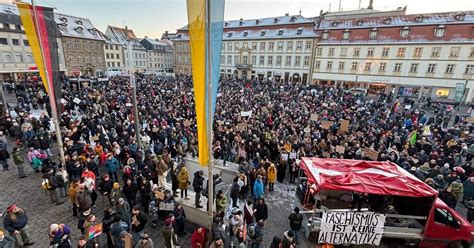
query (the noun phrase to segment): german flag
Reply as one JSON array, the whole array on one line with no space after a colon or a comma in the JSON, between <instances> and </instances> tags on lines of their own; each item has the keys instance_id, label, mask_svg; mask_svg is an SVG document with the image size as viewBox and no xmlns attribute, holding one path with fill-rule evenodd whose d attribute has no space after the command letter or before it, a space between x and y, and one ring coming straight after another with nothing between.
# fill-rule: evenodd
<instances>
[{"instance_id":1,"label":"german flag","mask_svg":"<svg viewBox=\"0 0 474 248\"><path fill-rule=\"evenodd\" d=\"M57 41L58 35L56 23L54 19L54 12L52 8L40 6L33 6L27 3L17 2L17 6L20 14L20 18L30 45L31 50L45 89L49 97L52 99L56 106L51 106L52 111L57 111L57 107L59 103L61 91L61 85L59 71L59 65L58 46Z\"/></svg>"}]
</instances>

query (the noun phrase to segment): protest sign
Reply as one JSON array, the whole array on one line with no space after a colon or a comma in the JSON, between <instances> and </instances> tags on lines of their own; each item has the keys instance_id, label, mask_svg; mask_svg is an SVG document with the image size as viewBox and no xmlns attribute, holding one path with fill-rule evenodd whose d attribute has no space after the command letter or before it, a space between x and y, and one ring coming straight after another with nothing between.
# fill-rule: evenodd
<instances>
[{"instance_id":1,"label":"protest sign","mask_svg":"<svg viewBox=\"0 0 474 248\"><path fill-rule=\"evenodd\" d=\"M175 204L173 203L175 202L167 203L166 203L162 201L160 201L159 204L159 210L162 211L174 211Z\"/></svg>"},{"instance_id":2,"label":"protest sign","mask_svg":"<svg viewBox=\"0 0 474 248\"><path fill-rule=\"evenodd\" d=\"M250 117L252 115L252 111L241 111L241 116L244 117Z\"/></svg>"},{"instance_id":3,"label":"protest sign","mask_svg":"<svg viewBox=\"0 0 474 248\"><path fill-rule=\"evenodd\" d=\"M324 158L330 158L330 154L327 152L323 152L322 155Z\"/></svg>"},{"instance_id":4,"label":"protest sign","mask_svg":"<svg viewBox=\"0 0 474 248\"><path fill-rule=\"evenodd\" d=\"M155 193L155 197L160 200L163 200L165 196L164 193L163 193L160 191L156 191Z\"/></svg>"},{"instance_id":5,"label":"protest sign","mask_svg":"<svg viewBox=\"0 0 474 248\"><path fill-rule=\"evenodd\" d=\"M336 152L342 154L346 153L345 152L345 147L343 146L336 146Z\"/></svg>"},{"instance_id":6,"label":"protest sign","mask_svg":"<svg viewBox=\"0 0 474 248\"><path fill-rule=\"evenodd\" d=\"M467 117L466 120L466 122L470 123L474 123L474 117Z\"/></svg>"},{"instance_id":7,"label":"protest sign","mask_svg":"<svg viewBox=\"0 0 474 248\"><path fill-rule=\"evenodd\" d=\"M325 129L329 129L333 124L333 122L331 121L321 121L321 128Z\"/></svg>"},{"instance_id":8,"label":"protest sign","mask_svg":"<svg viewBox=\"0 0 474 248\"><path fill-rule=\"evenodd\" d=\"M76 98L74 98L73 101L74 103L78 104L82 101L80 99Z\"/></svg>"},{"instance_id":9,"label":"protest sign","mask_svg":"<svg viewBox=\"0 0 474 248\"><path fill-rule=\"evenodd\" d=\"M323 107L328 107L328 104L327 103L323 103L322 106Z\"/></svg>"},{"instance_id":10,"label":"protest sign","mask_svg":"<svg viewBox=\"0 0 474 248\"><path fill-rule=\"evenodd\" d=\"M297 153L290 153L289 155L289 159L296 159L297 157Z\"/></svg>"},{"instance_id":11,"label":"protest sign","mask_svg":"<svg viewBox=\"0 0 474 248\"><path fill-rule=\"evenodd\" d=\"M89 238L87 239L92 239L102 234L103 230L102 223L98 223L100 224L96 224L88 228L87 231L86 236Z\"/></svg>"},{"instance_id":12,"label":"protest sign","mask_svg":"<svg viewBox=\"0 0 474 248\"><path fill-rule=\"evenodd\" d=\"M359 138L364 136L364 133L360 131L358 131L356 135L358 136L356 137L360 137Z\"/></svg>"},{"instance_id":13,"label":"protest sign","mask_svg":"<svg viewBox=\"0 0 474 248\"><path fill-rule=\"evenodd\" d=\"M282 153L281 156L281 160L286 161L288 160L289 155L286 153Z\"/></svg>"},{"instance_id":14,"label":"protest sign","mask_svg":"<svg viewBox=\"0 0 474 248\"><path fill-rule=\"evenodd\" d=\"M337 244L353 244L360 245L364 244L373 245L379 245L384 232L385 215L371 212L323 212L320 232L318 238L318 243Z\"/></svg>"},{"instance_id":15,"label":"protest sign","mask_svg":"<svg viewBox=\"0 0 474 248\"><path fill-rule=\"evenodd\" d=\"M186 119L183 123L185 127L187 127L191 126L191 122L190 121Z\"/></svg>"},{"instance_id":16,"label":"protest sign","mask_svg":"<svg viewBox=\"0 0 474 248\"><path fill-rule=\"evenodd\" d=\"M342 120L341 123L340 130L339 128L339 133L346 133L349 129L350 121L348 120Z\"/></svg>"},{"instance_id":17,"label":"protest sign","mask_svg":"<svg viewBox=\"0 0 474 248\"><path fill-rule=\"evenodd\" d=\"M314 113L312 114L311 115L310 120L313 121L318 121L319 119L319 115Z\"/></svg>"},{"instance_id":18,"label":"protest sign","mask_svg":"<svg viewBox=\"0 0 474 248\"><path fill-rule=\"evenodd\" d=\"M327 135L327 139L330 140L332 140L336 137L330 133Z\"/></svg>"},{"instance_id":19,"label":"protest sign","mask_svg":"<svg viewBox=\"0 0 474 248\"><path fill-rule=\"evenodd\" d=\"M366 157L374 161L376 161L378 158L378 154L380 154L376 151L370 148L364 148L362 151L362 156L365 157Z\"/></svg>"}]
</instances>

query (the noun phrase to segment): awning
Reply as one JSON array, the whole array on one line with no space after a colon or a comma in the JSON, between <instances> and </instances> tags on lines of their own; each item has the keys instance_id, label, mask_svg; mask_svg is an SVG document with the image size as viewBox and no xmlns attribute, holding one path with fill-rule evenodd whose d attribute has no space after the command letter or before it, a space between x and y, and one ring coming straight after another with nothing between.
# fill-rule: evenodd
<instances>
[{"instance_id":1,"label":"awning","mask_svg":"<svg viewBox=\"0 0 474 248\"><path fill-rule=\"evenodd\" d=\"M302 158L300 166L305 172L311 184L315 184L318 189L357 191L355 192L385 195L416 197L429 197L438 195L438 192L402 168L395 164L390 162L364 161L358 160L334 159L309 158Z\"/></svg>"}]
</instances>

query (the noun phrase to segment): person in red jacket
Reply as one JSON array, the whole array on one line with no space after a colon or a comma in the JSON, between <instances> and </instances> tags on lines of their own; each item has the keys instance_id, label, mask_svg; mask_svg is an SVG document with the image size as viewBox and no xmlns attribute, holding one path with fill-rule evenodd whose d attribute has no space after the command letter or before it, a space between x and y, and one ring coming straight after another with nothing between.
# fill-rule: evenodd
<instances>
[{"instance_id":1,"label":"person in red jacket","mask_svg":"<svg viewBox=\"0 0 474 248\"><path fill-rule=\"evenodd\" d=\"M191 244L192 248L202 248L206 247L207 240L206 229L203 227L197 227L192 235Z\"/></svg>"}]
</instances>

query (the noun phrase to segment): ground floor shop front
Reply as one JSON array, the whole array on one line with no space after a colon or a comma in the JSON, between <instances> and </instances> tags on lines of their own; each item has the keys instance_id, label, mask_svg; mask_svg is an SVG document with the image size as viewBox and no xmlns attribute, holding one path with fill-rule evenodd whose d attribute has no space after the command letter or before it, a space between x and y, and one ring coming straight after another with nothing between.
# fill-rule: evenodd
<instances>
[{"instance_id":1,"label":"ground floor shop front","mask_svg":"<svg viewBox=\"0 0 474 248\"><path fill-rule=\"evenodd\" d=\"M220 77L228 79L238 79L259 80L261 81L266 80L270 80L278 82L294 82L309 83L309 74L307 70L289 70L279 69L275 70L265 69L253 68L249 66L248 68L221 68L220 73Z\"/></svg>"}]
</instances>

